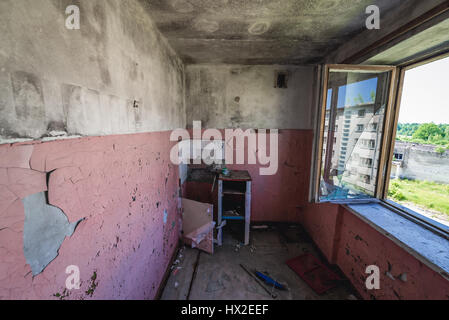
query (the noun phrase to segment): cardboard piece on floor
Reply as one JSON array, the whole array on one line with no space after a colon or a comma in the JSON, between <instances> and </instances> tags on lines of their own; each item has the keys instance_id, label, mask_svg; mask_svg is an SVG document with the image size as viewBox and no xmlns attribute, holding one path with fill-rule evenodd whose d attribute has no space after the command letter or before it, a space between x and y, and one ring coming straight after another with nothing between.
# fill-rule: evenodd
<instances>
[{"instance_id":1,"label":"cardboard piece on floor","mask_svg":"<svg viewBox=\"0 0 449 320\"><path fill-rule=\"evenodd\" d=\"M197 248L208 253L213 254L214 251L213 236L215 226L215 222L213 220L213 205L211 204L202 203L182 198L183 216L183 222L184 242L188 245L192 246L192 248Z\"/></svg>"}]
</instances>

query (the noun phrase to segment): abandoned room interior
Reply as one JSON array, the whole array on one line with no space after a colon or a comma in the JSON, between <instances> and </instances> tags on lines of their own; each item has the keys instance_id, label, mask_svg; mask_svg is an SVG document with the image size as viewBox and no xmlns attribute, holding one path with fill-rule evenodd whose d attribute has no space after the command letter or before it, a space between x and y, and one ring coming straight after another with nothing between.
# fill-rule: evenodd
<instances>
[{"instance_id":1,"label":"abandoned room interior","mask_svg":"<svg viewBox=\"0 0 449 320\"><path fill-rule=\"evenodd\" d=\"M0 0L0 300L449 300L449 112L447 75L449 71L449 1L384 0Z\"/></svg>"}]
</instances>

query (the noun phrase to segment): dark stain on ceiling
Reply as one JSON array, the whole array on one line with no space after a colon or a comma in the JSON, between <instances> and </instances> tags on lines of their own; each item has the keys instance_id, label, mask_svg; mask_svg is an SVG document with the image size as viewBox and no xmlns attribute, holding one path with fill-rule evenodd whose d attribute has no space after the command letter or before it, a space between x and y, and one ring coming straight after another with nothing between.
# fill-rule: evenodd
<instances>
[{"instance_id":1,"label":"dark stain on ceiling","mask_svg":"<svg viewBox=\"0 0 449 320\"><path fill-rule=\"evenodd\" d=\"M402 0L140 0L160 30L185 63L224 63L247 64L307 64L321 62L326 55L358 33L366 30L365 23L367 16L365 7L374 4L380 7L381 15L399 5Z\"/></svg>"}]
</instances>

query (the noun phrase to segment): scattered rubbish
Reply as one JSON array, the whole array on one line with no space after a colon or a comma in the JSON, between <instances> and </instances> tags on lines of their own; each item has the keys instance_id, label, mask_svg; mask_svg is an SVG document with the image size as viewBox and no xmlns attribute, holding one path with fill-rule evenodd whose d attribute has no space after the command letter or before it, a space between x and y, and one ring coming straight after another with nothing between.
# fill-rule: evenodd
<instances>
[{"instance_id":1,"label":"scattered rubbish","mask_svg":"<svg viewBox=\"0 0 449 320\"><path fill-rule=\"evenodd\" d=\"M227 225L227 221L225 220L223 220L221 224L219 226L218 225L216 229L219 230L217 229L221 229Z\"/></svg>"},{"instance_id":2,"label":"scattered rubbish","mask_svg":"<svg viewBox=\"0 0 449 320\"><path fill-rule=\"evenodd\" d=\"M245 265L240 264L241 268L257 282L274 300L275 298L276 300L277 296L274 292L272 292L266 288L262 281L260 280L244 266Z\"/></svg>"},{"instance_id":3,"label":"scattered rubbish","mask_svg":"<svg viewBox=\"0 0 449 320\"><path fill-rule=\"evenodd\" d=\"M219 243L219 239L223 238L222 237L223 228L227 225L227 221L225 220L224 219L221 223L221 224L216 227L217 231L217 237L218 238L214 239L214 243L220 244Z\"/></svg>"},{"instance_id":4,"label":"scattered rubbish","mask_svg":"<svg viewBox=\"0 0 449 320\"><path fill-rule=\"evenodd\" d=\"M241 244L236 244L235 248L235 252L239 252L239 251L241 248Z\"/></svg>"},{"instance_id":5,"label":"scattered rubbish","mask_svg":"<svg viewBox=\"0 0 449 320\"><path fill-rule=\"evenodd\" d=\"M211 234L216 225L215 221L210 223L206 224L196 230L185 236L186 240L186 242L190 242L193 249L194 248L200 247L201 243L209 237L209 235L211 239L214 236L212 235ZM212 251L208 253L213 253L213 249ZM205 248L201 248L201 249L206 250Z\"/></svg>"},{"instance_id":6,"label":"scattered rubbish","mask_svg":"<svg viewBox=\"0 0 449 320\"><path fill-rule=\"evenodd\" d=\"M265 230L270 228L266 225L260 225L258 226L252 226L252 229L255 230Z\"/></svg>"},{"instance_id":7,"label":"scattered rubbish","mask_svg":"<svg viewBox=\"0 0 449 320\"><path fill-rule=\"evenodd\" d=\"M214 229L216 224L213 220L213 205L198 202L186 199L182 199L183 212L183 229L184 235L183 239L185 243L193 248L197 248L210 254L213 254L214 250L213 242L214 244Z\"/></svg>"},{"instance_id":8,"label":"scattered rubbish","mask_svg":"<svg viewBox=\"0 0 449 320\"><path fill-rule=\"evenodd\" d=\"M224 211L224 216L235 216L237 217L241 215L236 211L238 210L230 210L225 212Z\"/></svg>"},{"instance_id":9,"label":"scattered rubbish","mask_svg":"<svg viewBox=\"0 0 449 320\"><path fill-rule=\"evenodd\" d=\"M251 253L254 253L256 251L256 247L253 245L251 245L250 248Z\"/></svg>"},{"instance_id":10,"label":"scattered rubbish","mask_svg":"<svg viewBox=\"0 0 449 320\"><path fill-rule=\"evenodd\" d=\"M183 253L185 249L185 245L184 247L180 248L178 254L177 259L175 260L170 268L171 272L172 271L177 268L178 269L182 269L182 267L176 267L183 261L181 260L183 257Z\"/></svg>"},{"instance_id":11,"label":"scattered rubbish","mask_svg":"<svg viewBox=\"0 0 449 320\"><path fill-rule=\"evenodd\" d=\"M399 278L402 282L407 282L407 273L404 273L400 275Z\"/></svg>"},{"instance_id":12,"label":"scattered rubbish","mask_svg":"<svg viewBox=\"0 0 449 320\"><path fill-rule=\"evenodd\" d=\"M176 276L179 271L180 270L184 268L182 267L177 267L172 273L173 276Z\"/></svg>"},{"instance_id":13,"label":"scattered rubbish","mask_svg":"<svg viewBox=\"0 0 449 320\"><path fill-rule=\"evenodd\" d=\"M230 176L231 173L229 169L225 167L224 169L223 167L222 174L225 176Z\"/></svg>"},{"instance_id":14,"label":"scattered rubbish","mask_svg":"<svg viewBox=\"0 0 449 320\"><path fill-rule=\"evenodd\" d=\"M176 289L179 287L179 283L177 282L175 282L175 285L174 285Z\"/></svg>"},{"instance_id":15,"label":"scattered rubbish","mask_svg":"<svg viewBox=\"0 0 449 320\"><path fill-rule=\"evenodd\" d=\"M304 280L316 293L320 295L325 293L329 290L337 286L337 285L341 280L338 275L333 272L314 256L309 253L303 255L293 259L286 262L286 264Z\"/></svg>"},{"instance_id":16,"label":"scattered rubbish","mask_svg":"<svg viewBox=\"0 0 449 320\"><path fill-rule=\"evenodd\" d=\"M270 277L260 272L256 271L255 273L257 277L263 281L268 285L271 287L273 287L280 290L286 290L286 288L281 284L276 281Z\"/></svg>"}]
</instances>

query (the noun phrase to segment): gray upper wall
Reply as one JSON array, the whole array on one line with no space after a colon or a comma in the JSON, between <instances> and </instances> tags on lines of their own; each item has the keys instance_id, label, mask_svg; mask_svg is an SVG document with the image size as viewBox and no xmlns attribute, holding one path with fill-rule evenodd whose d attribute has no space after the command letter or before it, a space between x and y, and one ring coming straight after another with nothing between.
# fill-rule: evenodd
<instances>
[{"instance_id":1,"label":"gray upper wall","mask_svg":"<svg viewBox=\"0 0 449 320\"><path fill-rule=\"evenodd\" d=\"M282 66L276 65L272 66L216 65L203 64L205 65L186 65L186 100L187 126L192 127L193 121L202 121L202 127L222 129L226 128L283 129L313 129L313 119L312 108L313 102L315 67L311 66ZM288 72L288 89L275 88L275 75L277 71Z\"/></svg>"},{"instance_id":2,"label":"gray upper wall","mask_svg":"<svg viewBox=\"0 0 449 320\"><path fill-rule=\"evenodd\" d=\"M86 1L64 0L0 0L0 143L20 138L36 139L65 132L69 135L99 135L168 130L185 127L184 84L184 65L153 24L147 12L138 0L92 0ZM66 7L72 4L79 5L81 12L81 30L69 30L65 28Z\"/></svg>"}]
</instances>

